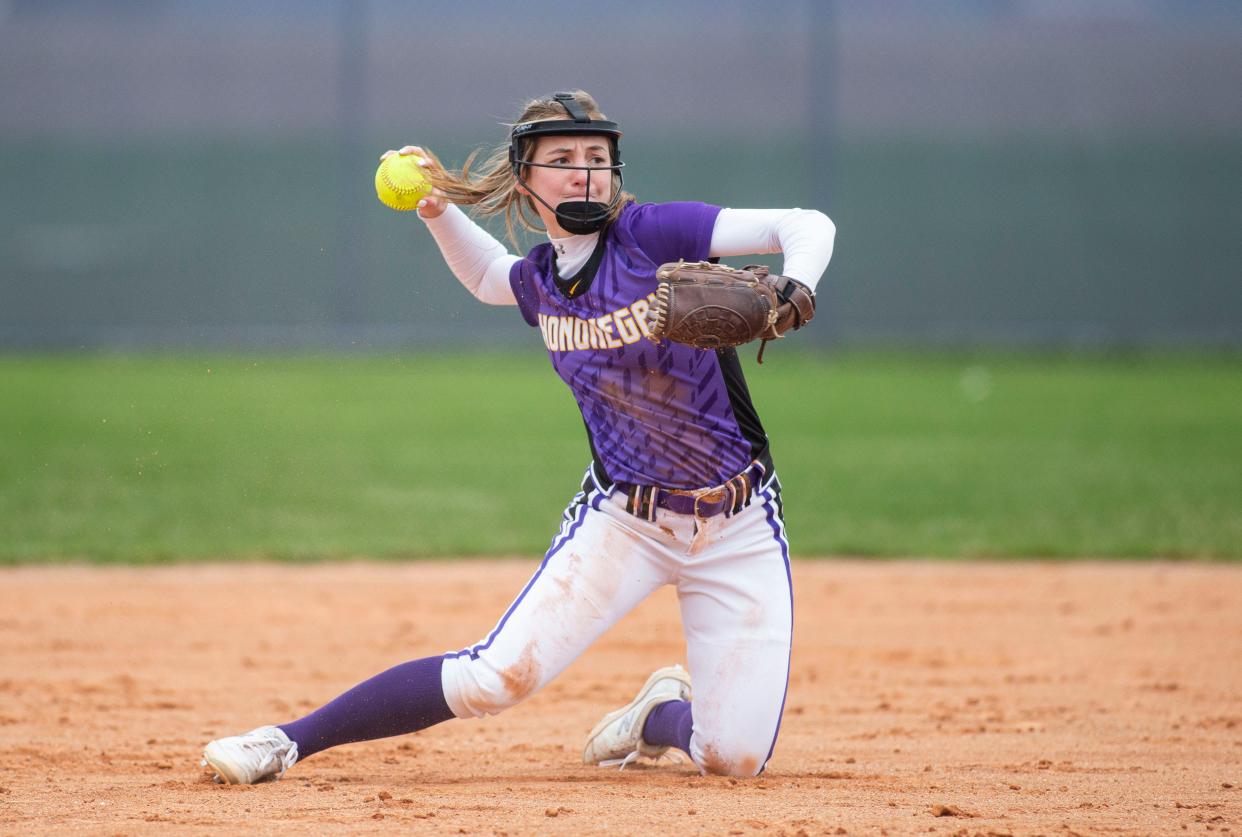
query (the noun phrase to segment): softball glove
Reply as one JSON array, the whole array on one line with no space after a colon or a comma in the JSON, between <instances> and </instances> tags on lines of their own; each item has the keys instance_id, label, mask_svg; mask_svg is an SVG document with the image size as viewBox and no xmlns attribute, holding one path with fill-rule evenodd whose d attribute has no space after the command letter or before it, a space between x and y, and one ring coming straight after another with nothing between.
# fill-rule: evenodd
<instances>
[{"instance_id":1,"label":"softball glove","mask_svg":"<svg viewBox=\"0 0 1242 837\"><path fill-rule=\"evenodd\" d=\"M815 294L803 284L789 277L769 275L768 267L753 266L737 269L704 261L689 263L680 261L661 265L655 274L659 283L655 301L647 315L649 338L656 342L666 339L704 349L716 349L741 345L760 338L762 342L758 356L760 364L767 341L782 337L788 330L800 328L814 316Z\"/></svg>"}]
</instances>

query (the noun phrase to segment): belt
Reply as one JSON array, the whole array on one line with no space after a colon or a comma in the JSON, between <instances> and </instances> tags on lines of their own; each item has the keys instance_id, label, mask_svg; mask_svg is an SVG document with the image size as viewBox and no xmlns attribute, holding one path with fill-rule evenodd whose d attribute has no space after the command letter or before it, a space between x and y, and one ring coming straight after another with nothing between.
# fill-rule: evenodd
<instances>
[{"instance_id":1,"label":"belt","mask_svg":"<svg viewBox=\"0 0 1242 837\"><path fill-rule=\"evenodd\" d=\"M658 507L678 514L692 515L700 520L724 513L727 517L737 513L749 503L753 491L758 485L766 468L757 459L748 468L719 486L692 490L663 488L659 486L619 482L615 486L627 494L626 512L649 521L654 521Z\"/></svg>"}]
</instances>

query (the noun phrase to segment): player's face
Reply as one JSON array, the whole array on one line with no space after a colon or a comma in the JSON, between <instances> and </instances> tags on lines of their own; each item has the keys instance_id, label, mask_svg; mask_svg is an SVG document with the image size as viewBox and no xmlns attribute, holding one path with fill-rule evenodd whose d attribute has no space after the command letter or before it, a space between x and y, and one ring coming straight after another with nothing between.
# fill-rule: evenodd
<instances>
[{"instance_id":1,"label":"player's face","mask_svg":"<svg viewBox=\"0 0 1242 837\"><path fill-rule=\"evenodd\" d=\"M564 201L582 201L587 199L589 182L589 200L608 204L611 199L611 170L604 168L589 172L579 168L556 168L556 166L577 166L604 167L611 164L611 148L606 136L547 136L538 138L531 160L545 165L527 167L523 175L529 189L520 184L517 188L520 194L536 193L553 208ZM549 233L557 238L570 235L558 223L554 212L535 200L535 208Z\"/></svg>"}]
</instances>

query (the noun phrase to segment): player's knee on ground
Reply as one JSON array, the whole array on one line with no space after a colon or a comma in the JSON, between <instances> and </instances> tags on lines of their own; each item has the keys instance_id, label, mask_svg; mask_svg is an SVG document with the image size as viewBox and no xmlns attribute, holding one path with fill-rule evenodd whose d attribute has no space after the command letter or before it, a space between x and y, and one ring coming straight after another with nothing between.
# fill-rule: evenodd
<instances>
[{"instance_id":1,"label":"player's knee on ground","mask_svg":"<svg viewBox=\"0 0 1242 837\"><path fill-rule=\"evenodd\" d=\"M473 659L467 656L445 660L442 677L446 703L458 718L495 715L519 703L535 691L540 686L538 671L533 669L529 661L502 668L496 666L484 657Z\"/></svg>"},{"instance_id":2,"label":"player's knee on ground","mask_svg":"<svg viewBox=\"0 0 1242 837\"><path fill-rule=\"evenodd\" d=\"M757 776L764 766L770 746L770 742L762 742L730 741L726 739L701 739L696 735L691 745L693 759L703 772L710 775L744 777Z\"/></svg>"}]
</instances>

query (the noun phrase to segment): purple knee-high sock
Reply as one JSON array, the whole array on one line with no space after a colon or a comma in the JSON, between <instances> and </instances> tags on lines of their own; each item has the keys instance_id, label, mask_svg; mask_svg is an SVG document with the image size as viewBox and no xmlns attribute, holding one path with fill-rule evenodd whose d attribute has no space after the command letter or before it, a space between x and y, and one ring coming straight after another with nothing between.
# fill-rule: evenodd
<instances>
[{"instance_id":1,"label":"purple knee-high sock","mask_svg":"<svg viewBox=\"0 0 1242 837\"><path fill-rule=\"evenodd\" d=\"M325 749L343 744L404 734L430 727L454 716L444 698L441 682L442 657L429 657L400 664L359 684L303 718L278 726L298 745L299 760Z\"/></svg>"},{"instance_id":2,"label":"purple knee-high sock","mask_svg":"<svg viewBox=\"0 0 1242 837\"><path fill-rule=\"evenodd\" d=\"M693 724L691 701L675 700L661 703L654 707L645 721L641 738L649 745L675 747L689 754L690 742Z\"/></svg>"}]
</instances>

